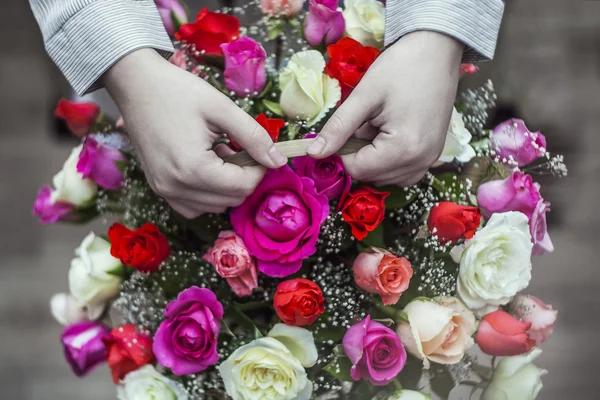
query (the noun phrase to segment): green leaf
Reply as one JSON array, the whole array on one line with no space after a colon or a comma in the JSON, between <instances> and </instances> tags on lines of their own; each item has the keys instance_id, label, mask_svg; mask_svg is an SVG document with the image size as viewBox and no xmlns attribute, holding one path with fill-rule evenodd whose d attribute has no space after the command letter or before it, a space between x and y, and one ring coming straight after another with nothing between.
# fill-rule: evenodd
<instances>
[{"instance_id":1,"label":"green leaf","mask_svg":"<svg viewBox=\"0 0 600 400\"><path fill-rule=\"evenodd\" d=\"M389 192L390 194L385 200L386 209L396 209L405 207L409 205L416 199L417 193L415 190L400 187L396 185L387 185L377 189L383 192Z\"/></svg>"},{"instance_id":2,"label":"green leaf","mask_svg":"<svg viewBox=\"0 0 600 400\"><path fill-rule=\"evenodd\" d=\"M279 103L271 101L264 99L263 102L264 106L271 112L276 115L280 116L284 116L284 114L279 104Z\"/></svg>"},{"instance_id":3,"label":"green leaf","mask_svg":"<svg viewBox=\"0 0 600 400\"><path fill-rule=\"evenodd\" d=\"M170 14L170 18L173 25L174 31L177 32L183 24L183 21L177 16L173 10L172 10Z\"/></svg>"},{"instance_id":4,"label":"green leaf","mask_svg":"<svg viewBox=\"0 0 600 400\"><path fill-rule=\"evenodd\" d=\"M361 241L364 245L377 247L381 248L385 248L384 236L384 232L383 225L380 224L376 229L369 233L367 237Z\"/></svg>"},{"instance_id":5,"label":"green leaf","mask_svg":"<svg viewBox=\"0 0 600 400\"><path fill-rule=\"evenodd\" d=\"M255 326L254 329L254 335L255 339L258 339L264 337L263 333Z\"/></svg>"},{"instance_id":6,"label":"green leaf","mask_svg":"<svg viewBox=\"0 0 600 400\"><path fill-rule=\"evenodd\" d=\"M411 356L409 356L406 363L404 368L398 378L402 385L404 389L416 390L420 390L419 386L419 382L423 371L423 361Z\"/></svg>"},{"instance_id":7,"label":"green leaf","mask_svg":"<svg viewBox=\"0 0 600 400\"><path fill-rule=\"evenodd\" d=\"M432 185L441 195L449 200L449 201L458 202L464 201L467 193L466 190L466 186L460 177L453 173L445 173L436 177Z\"/></svg>"},{"instance_id":8,"label":"green leaf","mask_svg":"<svg viewBox=\"0 0 600 400\"><path fill-rule=\"evenodd\" d=\"M127 269L132 267L125 267L124 265L120 265L115 268L106 272L107 274L118 277L124 277L127 273L128 272Z\"/></svg>"},{"instance_id":9,"label":"green leaf","mask_svg":"<svg viewBox=\"0 0 600 400\"><path fill-rule=\"evenodd\" d=\"M268 23L267 32L268 30L267 37L270 41L275 39L283 33L285 26L285 22L278 19L271 19Z\"/></svg>"},{"instance_id":10,"label":"green leaf","mask_svg":"<svg viewBox=\"0 0 600 400\"><path fill-rule=\"evenodd\" d=\"M126 173L127 169L129 165L129 160L121 161L122 160L117 160L115 163L118 169L121 173Z\"/></svg>"},{"instance_id":11,"label":"green leaf","mask_svg":"<svg viewBox=\"0 0 600 400\"><path fill-rule=\"evenodd\" d=\"M456 384L449 370L445 367L442 367L435 371L435 375L431 378L431 389L442 399L448 399L451 391L453 390Z\"/></svg>"},{"instance_id":12,"label":"green leaf","mask_svg":"<svg viewBox=\"0 0 600 400\"><path fill-rule=\"evenodd\" d=\"M316 342L321 342L321 343L329 341L338 342L342 339L346 331L343 327L339 326L332 326L330 325L325 328L320 328L317 330L315 330L314 336Z\"/></svg>"},{"instance_id":13,"label":"green leaf","mask_svg":"<svg viewBox=\"0 0 600 400\"><path fill-rule=\"evenodd\" d=\"M409 318L407 313L403 310L399 311L398 310L397 317L398 321L396 322L404 322L408 323L409 322Z\"/></svg>"},{"instance_id":14,"label":"green leaf","mask_svg":"<svg viewBox=\"0 0 600 400\"><path fill-rule=\"evenodd\" d=\"M336 378L343 381L352 382L354 381L350 375L350 371L352 364L348 357L335 357L330 363L326 365L323 369L331 375Z\"/></svg>"}]
</instances>

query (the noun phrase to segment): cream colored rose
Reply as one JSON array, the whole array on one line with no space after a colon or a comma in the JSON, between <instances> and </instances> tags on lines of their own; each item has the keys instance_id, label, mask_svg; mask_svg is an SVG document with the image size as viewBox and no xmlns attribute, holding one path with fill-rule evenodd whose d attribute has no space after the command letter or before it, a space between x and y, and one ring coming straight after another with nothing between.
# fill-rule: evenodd
<instances>
[{"instance_id":1,"label":"cream colored rose","mask_svg":"<svg viewBox=\"0 0 600 400\"><path fill-rule=\"evenodd\" d=\"M305 367L311 367L315 365L318 359L318 354L313 335L311 332L306 329L294 326L291 326L281 323L274 325L272 330L268 334L268 336L276 339L285 345L288 349L298 360Z\"/></svg>"},{"instance_id":2,"label":"cream colored rose","mask_svg":"<svg viewBox=\"0 0 600 400\"><path fill-rule=\"evenodd\" d=\"M481 316L498 308L498 306L507 304L516 293L526 288L531 280L531 268L532 242L527 217L522 213L518 212L494 213L484 228L477 232L473 238L468 240L463 244L452 249L451 254L455 261L460 264L457 288L457 292L466 305Z\"/></svg>"},{"instance_id":3,"label":"cream colored rose","mask_svg":"<svg viewBox=\"0 0 600 400\"><path fill-rule=\"evenodd\" d=\"M81 206L90 201L96 196L98 188L96 183L90 179L84 179L81 174L77 171L77 165L82 148L82 144L73 149L70 155L64 164L62 169L54 176L53 181L54 190L51 197L52 202L61 201L69 203L77 206Z\"/></svg>"},{"instance_id":4,"label":"cream colored rose","mask_svg":"<svg viewBox=\"0 0 600 400\"><path fill-rule=\"evenodd\" d=\"M120 400L146 400L150 399L171 400L187 400L189 396L182 384L167 378L155 370L154 366L147 365L126 375L120 386L117 387L117 398Z\"/></svg>"},{"instance_id":5,"label":"cream colored rose","mask_svg":"<svg viewBox=\"0 0 600 400\"><path fill-rule=\"evenodd\" d=\"M461 114L454 107L452 114L451 121L449 126L443 151L439 159L435 165L440 165L444 163L448 163L456 160L462 163L466 163L476 156L475 150L469 144L472 138L471 133L466 128Z\"/></svg>"},{"instance_id":6,"label":"cream colored rose","mask_svg":"<svg viewBox=\"0 0 600 400\"><path fill-rule=\"evenodd\" d=\"M322 54L315 50L308 50L293 54L287 66L280 72L280 86L281 90L280 107L289 118L307 121L308 126L312 126L322 119L330 109L334 107L341 98L341 89L338 81L324 74L325 62Z\"/></svg>"},{"instance_id":7,"label":"cream colored rose","mask_svg":"<svg viewBox=\"0 0 600 400\"><path fill-rule=\"evenodd\" d=\"M72 296L81 303L94 307L102 306L108 301L113 299L119 294L121 285L121 277L117 275L123 268L121 262L110 254L110 242L98 237L92 232L84 239L79 248L75 250L76 257L71 262L71 267L69 273L69 285Z\"/></svg>"},{"instance_id":8,"label":"cream colored rose","mask_svg":"<svg viewBox=\"0 0 600 400\"><path fill-rule=\"evenodd\" d=\"M105 305L94 307L87 306L76 299L71 295L66 293L57 293L50 299L50 307L51 313L57 322L63 326L67 326L75 323L89 320L94 321L100 318L105 308Z\"/></svg>"},{"instance_id":9,"label":"cream colored rose","mask_svg":"<svg viewBox=\"0 0 600 400\"><path fill-rule=\"evenodd\" d=\"M374 0L346 0L343 14L346 24L346 32L348 36L366 46L370 46L382 49L384 45L385 17L385 7L382 2Z\"/></svg>"},{"instance_id":10,"label":"cream colored rose","mask_svg":"<svg viewBox=\"0 0 600 400\"><path fill-rule=\"evenodd\" d=\"M547 371L539 368L532 363L543 351L540 349L536 348L529 353L519 356L505 358L499 363L494 372L491 382L484 391L481 398L483 400L535 400L543 386L541 377L547 374Z\"/></svg>"},{"instance_id":11,"label":"cream colored rose","mask_svg":"<svg viewBox=\"0 0 600 400\"><path fill-rule=\"evenodd\" d=\"M409 390L403 390L396 396L394 396L389 399L390 400L432 400L429 396L424 394L420 392Z\"/></svg>"},{"instance_id":12,"label":"cream colored rose","mask_svg":"<svg viewBox=\"0 0 600 400\"><path fill-rule=\"evenodd\" d=\"M430 361L442 364L454 364L459 362L463 357L466 350L473 346L474 342L472 336L476 330L476 321L474 315L461 301L454 297L438 297L434 299L416 299L409 303L404 310L408 316L409 322L401 322L398 327L398 333L407 351L416 357L423 360L425 369L430 367Z\"/></svg>"}]
</instances>

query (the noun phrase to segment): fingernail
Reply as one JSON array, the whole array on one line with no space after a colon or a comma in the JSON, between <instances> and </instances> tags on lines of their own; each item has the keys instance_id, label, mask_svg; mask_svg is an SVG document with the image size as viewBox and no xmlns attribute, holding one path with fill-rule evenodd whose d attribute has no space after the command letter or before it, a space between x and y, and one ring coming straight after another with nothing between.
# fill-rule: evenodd
<instances>
[{"instance_id":1,"label":"fingernail","mask_svg":"<svg viewBox=\"0 0 600 400\"><path fill-rule=\"evenodd\" d=\"M269 156L274 163L279 166L282 166L286 164L288 160L287 159L275 146L274 147L273 145L269 151Z\"/></svg>"},{"instance_id":2,"label":"fingernail","mask_svg":"<svg viewBox=\"0 0 600 400\"><path fill-rule=\"evenodd\" d=\"M326 144L326 141L324 137L320 136L319 135L307 149L307 153L311 154L312 155L317 155L321 153L322 153L325 148Z\"/></svg>"}]
</instances>

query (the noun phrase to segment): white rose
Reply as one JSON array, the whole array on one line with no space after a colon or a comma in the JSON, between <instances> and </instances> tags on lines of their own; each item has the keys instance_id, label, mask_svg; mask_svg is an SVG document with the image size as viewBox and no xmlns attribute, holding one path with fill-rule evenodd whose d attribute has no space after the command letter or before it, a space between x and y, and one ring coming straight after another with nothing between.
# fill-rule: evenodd
<instances>
[{"instance_id":1,"label":"white rose","mask_svg":"<svg viewBox=\"0 0 600 400\"><path fill-rule=\"evenodd\" d=\"M52 194L52 202L61 201L69 203L79 207L90 201L96 196L98 188L96 183L90 179L84 179L81 174L77 171L77 165L82 148L82 144L73 149L70 155L64 164L62 169L54 176L53 181L54 190Z\"/></svg>"},{"instance_id":2,"label":"white rose","mask_svg":"<svg viewBox=\"0 0 600 400\"><path fill-rule=\"evenodd\" d=\"M84 304L76 299L71 295L66 293L58 293L53 295L50 301L50 307L51 313L57 322L64 326L88 320L93 321L98 319L102 314L106 306L91 307Z\"/></svg>"},{"instance_id":3,"label":"white rose","mask_svg":"<svg viewBox=\"0 0 600 400\"><path fill-rule=\"evenodd\" d=\"M147 400L151 399L170 400L188 400L188 394L184 387L179 383L167 378L155 370L154 366L147 365L126 375L120 386L117 387L117 396L119 400Z\"/></svg>"},{"instance_id":4,"label":"white rose","mask_svg":"<svg viewBox=\"0 0 600 400\"><path fill-rule=\"evenodd\" d=\"M110 254L110 242L98 237L92 232L84 239L79 248L75 250L76 257L71 262L71 267L69 273L69 285L71 293L75 299L82 303L94 307L102 306L108 301L116 297L119 293L122 279L118 274L123 268L121 262Z\"/></svg>"},{"instance_id":5,"label":"white rose","mask_svg":"<svg viewBox=\"0 0 600 400\"><path fill-rule=\"evenodd\" d=\"M273 337L262 337L237 349L218 368L224 382L227 394L234 400L255 400L270 399L293 400L307 400L311 398L312 392L312 383L308 378L303 365L283 343Z\"/></svg>"},{"instance_id":6,"label":"white rose","mask_svg":"<svg viewBox=\"0 0 600 400\"><path fill-rule=\"evenodd\" d=\"M431 400L431 397L422 393L417 391L407 390L402 390L398 395L393 397L393 400ZM392 398L389 399L392 400Z\"/></svg>"},{"instance_id":7,"label":"white rose","mask_svg":"<svg viewBox=\"0 0 600 400\"><path fill-rule=\"evenodd\" d=\"M324 74L325 62L322 54L315 50L308 50L293 54L287 66L280 72L280 86L281 90L280 105L284 113L291 118L307 121L308 126L312 126L323 118L330 109L334 107L341 98L341 90L338 81Z\"/></svg>"},{"instance_id":8,"label":"white rose","mask_svg":"<svg viewBox=\"0 0 600 400\"><path fill-rule=\"evenodd\" d=\"M385 20L385 7L382 2L374 0L346 0L343 15L346 25L346 32L348 36L366 46L370 46L378 48L383 48L384 42Z\"/></svg>"},{"instance_id":9,"label":"white rose","mask_svg":"<svg viewBox=\"0 0 600 400\"><path fill-rule=\"evenodd\" d=\"M276 339L283 343L305 368L314 366L318 359L318 354L313 335L311 332L306 329L294 326L290 326L285 324L279 323L274 326L272 330L268 334L268 336Z\"/></svg>"},{"instance_id":10,"label":"white rose","mask_svg":"<svg viewBox=\"0 0 600 400\"><path fill-rule=\"evenodd\" d=\"M444 163L452 162L455 159L462 163L466 163L476 156L475 150L469 144L472 138L471 133L466 128L461 114L454 107L452 114L451 120L446 137L444 148L440 157L434 166L438 166Z\"/></svg>"},{"instance_id":11,"label":"white rose","mask_svg":"<svg viewBox=\"0 0 600 400\"><path fill-rule=\"evenodd\" d=\"M484 391L481 398L483 400L534 400L542 389L543 385L541 377L547 374L546 370L536 367L532 362L542 353L541 349L536 348L529 353L524 355L506 358L500 361L493 374L492 380L488 386Z\"/></svg>"},{"instance_id":12,"label":"white rose","mask_svg":"<svg viewBox=\"0 0 600 400\"><path fill-rule=\"evenodd\" d=\"M463 357L466 350L473 346L474 342L472 336L476 330L476 320L473 314L461 301L454 297L438 297L434 299L416 299L409 303L404 310L408 317L409 322L400 322L397 331L407 351L423 361L425 369L430 367L430 361L442 364L454 364L459 362Z\"/></svg>"},{"instance_id":13,"label":"white rose","mask_svg":"<svg viewBox=\"0 0 600 400\"><path fill-rule=\"evenodd\" d=\"M466 241L464 245L457 246L451 250L451 254L455 261L460 263L457 287L457 292L466 305L481 316L496 309L500 306L507 304L516 293L526 288L531 280L531 268L532 242L527 217L521 212L506 212L493 214L484 228L477 232L473 238Z\"/></svg>"}]
</instances>

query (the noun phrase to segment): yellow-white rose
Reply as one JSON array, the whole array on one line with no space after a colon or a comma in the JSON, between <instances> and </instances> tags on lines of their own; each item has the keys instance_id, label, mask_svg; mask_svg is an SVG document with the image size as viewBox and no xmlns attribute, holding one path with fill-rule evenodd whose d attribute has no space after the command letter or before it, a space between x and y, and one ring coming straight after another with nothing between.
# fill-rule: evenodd
<instances>
[{"instance_id":1,"label":"yellow-white rose","mask_svg":"<svg viewBox=\"0 0 600 400\"><path fill-rule=\"evenodd\" d=\"M293 54L287 66L280 72L280 87L281 91L280 104L282 110L289 118L307 121L308 126L312 126L322 119L330 109L334 107L341 98L341 89L338 81L324 74L325 62L322 54L315 50L308 50Z\"/></svg>"},{"instance_id":2,"label":"yellow-white rose","mask_svg":"<svg viewBox=\"0 0 600 400\"><path fill-rule=\"evenodd\" d=\"M139 369L131 372L126 375L120 386L117 387L117 398L120 400L148 400L152 399L161 400L187 400L189 396L182 384L167 378L155 370L154 366L147 365Z\"/></svg>"},{"instance_id":3,"label":"yellow-white rose","mask_svg":"<svg viewBox=\"0 0 600 400\"><path fill-rule=\"evenodd\" d=\"M385 15L385 7L382 2L374 0L346 0L343 14L346 24L346 32L348 36L366 46L371 46L381 49L384 45Z\"/></svg>"},{"instance_id":4,"label":"yellow-white rose","mask_svg":"<svg viewBox=\"0 0 600 400\"><path fill-rule=\"evenodd\" d=\"M70 155L64 164L62 170L57 173L53 178L53 182L54 190L52 194L52 202L61 201L69 203L79 207L90 201L96 196L98 189L97 185L92 179L83 179L82 174L77 171L77 165L82 148L81 144L72 150Z\"/></svg>"},{"instance_id":5,"label":"yellow-white rose","mask_svg":"<svg viewBox=\"0 0 600 400\"><path fill-rule=\"evenodd\" d=\"M429 396L417 391L407 390L402 390L399 394L389 399L390 400L432 400Z\"/></svg>"},{"instance_id":6,"label":"yellow-white rose","mask_svg":"<svg viewBox=\"0 0 600 400\"><path fill-rule=\"evenodd\" d=\"M446 137L445 143L442 154L435 165L440 165L444 163L448 163L456 160L462 163L466 163L476 156L475 151L470 144L472 137L471 133L466 129L462 114L460 113L454 107L452 114L451 120Z\"/></svg>"},{"instance_id":7,"label":"yellow-white rose","mask_svg":"<svg viewBox=\"0 0 600 400\"><path fill-rule=\"evenodd\" d=\"M547 371L539 368L532 363L543 351L537 348L524 355L506 358L500 361L493 374L492 380L483 393L481 399L484 400L535 400L543 386L541 377L547 374Z\"/></svg>"},{"instance_id":8,"label":"yellow-white rose","mask_svg":"<svg viewBox=\"0 0 600 400\"><path fill-rule=\"evenodd\" d=\"M71 262L71 267L69 273L69 285L72 296L81 303L94 307L102 306L108 301L113 299L119 294L122 280L119 274L122 270L123 266L119 260L110 254L110 243L91 232L82 242L79 248L75 250L76 257Z\"/></svg>"}]
</instances>

